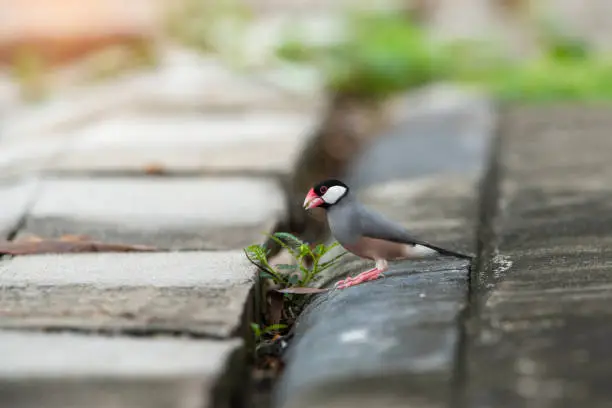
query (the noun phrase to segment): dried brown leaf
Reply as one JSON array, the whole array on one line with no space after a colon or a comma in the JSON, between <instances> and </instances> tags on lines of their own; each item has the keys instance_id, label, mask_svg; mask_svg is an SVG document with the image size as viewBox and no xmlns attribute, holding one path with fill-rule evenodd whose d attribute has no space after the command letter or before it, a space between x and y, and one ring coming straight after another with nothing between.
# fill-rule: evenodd
<instances>
[{"instance_id":1,"label":"dried brown leaf","mask_svg":"<svg viewBox=\"0 0 612 408\"><path fill-rule=\"evenodd\" d=\"M144 170L145 174L152 175L161 175L166 173L166 169L165 168L162 164L156 163L148 163L144 168Z\"/></svg>"},{"instance_id":2,"label":"dried brown leaf","mask_svg":"<svg viewBox=\"0 0 612 408\"><path fill-rule=\"evenodd\" d=\"M276 291L280 293L301 294L311 294L327 292L328 290L329 289L324 289L308 287L292 287L288 288L278 290Z\"/></svg>"},{"instance_id":3,"label":"dried brown leaf","mask_svg":"<svg viewBox=\"0 0 612 408\"><path fill-rule=\"evenodd\" d=\"M29 241L0 241L0 254L11 255L43 254L54 253L75 253L98 252L148 252L157 250L153 247L137 245L111 244L94 241L51 239Z\"/></svg>"}]
</instances>

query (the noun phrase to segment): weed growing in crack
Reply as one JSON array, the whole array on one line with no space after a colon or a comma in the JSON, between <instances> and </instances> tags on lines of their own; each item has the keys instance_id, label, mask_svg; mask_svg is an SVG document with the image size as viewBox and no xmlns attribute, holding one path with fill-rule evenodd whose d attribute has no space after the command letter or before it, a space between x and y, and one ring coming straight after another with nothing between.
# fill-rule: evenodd
<instances>
[{"instance_id":1,"label":"weed growing in crack","mask_svg":"<svg viewBox=\"0 0 612 408\"><path fill-rule=\"evenodd\" d=\"M270 334L278 333L278 332L287 328L287 325L281 324L275 324L267 326L262 328L259 324L255 323L251 323L251 328L256 342L259 343L264 336Z\"/></svg>"},{"instance_id":2,"label":"weed growing in crack","mask_svg":"<svg viewBox=\"0 0 612 408\"><path fill-rule=\"evenodd\" d=\"M268 305L268 312L265 320L268 325L263 329L256 323L251 324L258 344L262 342L264 335L272 335L281 334L290 327L304 306L307 299L305 295L323 292L326 290L313 286L322 278L322 273L335 265L346 252L341 253L329 260L323 261L323 257L339 245L336 241L329 245L322 244L311 245L288 233L279 232L268 236L286 250L292 259L292 264L280 264L272 265L268 258L269 251L264 245L254 244L243 249L248 260L258 268L260 279L270 283L266 288L264 295Z\"/></svg>"},{"instance_id":3,"label":"weed growing in crack","mask_svg":"<svg viewBox=\"0 0 612 408\"><path fill-rule=\"evenodd\" d=\"M257 266L260 278L269 279L279 286L278 292L288 294L299 294L314 293L309 290L301 290L297 288L309 288L321 278L321 273L333 266L346 252L335 257L328 261L322 262L322 257L339 245L336 241L330 245L320 244L313 247L291 234L283 232L268 236L283 247L293 258L295 264L280 264L272 266L268 259L269 251L262 245L252 245L244 249L246 255L250 262ZM311 265L307 266L310 260Z\"/></svg>"}]
</instances>

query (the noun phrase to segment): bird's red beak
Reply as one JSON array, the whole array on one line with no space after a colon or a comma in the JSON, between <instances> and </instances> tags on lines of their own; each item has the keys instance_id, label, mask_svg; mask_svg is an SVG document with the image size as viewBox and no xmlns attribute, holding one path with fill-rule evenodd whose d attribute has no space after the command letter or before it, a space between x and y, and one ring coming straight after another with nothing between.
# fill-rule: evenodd
<instances>
[{"instance_id":1,"label":"bird's red beak","mask_svg":"<svg viewBox=\"0 0 612 408\"><path fill-rule=\"evenodd\" d=\"M313 188L312 190L311 188L306 197L303 205L305 210L308 210L319 206L323 204L324 203L323 199L318 196L314 191Z\"/></svg>"}]
</instances>

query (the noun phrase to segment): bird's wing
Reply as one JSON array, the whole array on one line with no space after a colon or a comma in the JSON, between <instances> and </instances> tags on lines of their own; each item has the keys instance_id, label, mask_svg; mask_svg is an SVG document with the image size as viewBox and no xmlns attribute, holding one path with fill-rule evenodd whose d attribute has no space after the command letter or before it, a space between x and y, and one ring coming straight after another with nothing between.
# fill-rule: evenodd
<instances>
[{"instance_id":1,"label":"bird's wing","mask_svg":"<svg viewBox=\"0 0 612 408\"><path fill-rule=\"evenodd\" d=\"M407 230L397 223L387 218L381 214L373 211L361 205L358 210L360 223L361 234L366 237L413 245L421 245L435 250L443 255L452 256L464 259L472 259L472 256L460 253L436 246L410 234Z\"/></svg>"},{"instance_id":2,"label":"bird's wing","mask_svg":"<svg viewBox=\"0 0 612 408\"><path fill-rule=\"evenodd\" d=\"M408 233L402 226L379 213L373 211L365 207L360 206L359 210L360 231L362 235L366 237L385 240L395 242L409 244L418 244L422 245L426 243Z\"/></svg>"}]
</instances>

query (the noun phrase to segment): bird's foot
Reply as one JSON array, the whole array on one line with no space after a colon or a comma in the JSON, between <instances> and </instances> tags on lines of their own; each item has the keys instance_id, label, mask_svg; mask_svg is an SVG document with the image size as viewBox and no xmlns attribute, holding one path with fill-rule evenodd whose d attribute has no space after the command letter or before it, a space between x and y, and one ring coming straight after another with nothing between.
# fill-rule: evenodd
<instances>
[{"instance_id":1,"label":"bird's foot","mask_svg":"<svg viewBox=\"0 0 612 408\"><path fill-rule=\"evenodd\" d=\"M354 277L347 277L346 279L338 281L335 286L338 289L344 289L349 287L358 285L364 282L378 279L382 274L382 273L378 268L374 268L367 271L363 272L358 275Z\"/></svg>"}]
</instances>

